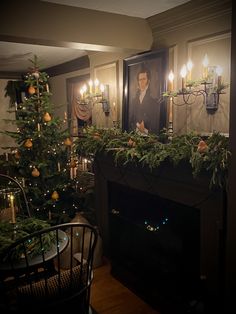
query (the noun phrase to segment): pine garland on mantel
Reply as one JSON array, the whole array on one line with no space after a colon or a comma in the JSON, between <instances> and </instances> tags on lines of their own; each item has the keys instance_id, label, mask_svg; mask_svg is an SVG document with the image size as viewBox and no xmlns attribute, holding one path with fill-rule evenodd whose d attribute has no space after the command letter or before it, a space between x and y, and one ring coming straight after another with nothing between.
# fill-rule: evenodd
<instances>
[{"instance_id":1,"label":"pine garland on mantel","mask_svg":"<svg viewBox=\"0 0 236 314\"><path fill-rule=\"evenodd\" d=\"M229 147L229 138L217 132L215 132L208 136L203 136L194 132L182 135L173 135L170 141L168 131L163 129L158 136L153 134L146 136L141 136L134 132L127 132L120 129L113 128L109 129L99 129L93 126L83 129L83 134L75 141L75 145L77 153L85 157L95 157L99 153L106 153L111 152L114 158L116 165L125 165L130 162L144 166L148 166L151 170L161 165L164 161L168 161L176 167L182 161L187 161L191 165L193 177L195 178L204 171L208 172L210 176L210 188L216 186L222 188L227 188L228 167L231 154Z\"/></svg>"}]
</instances>

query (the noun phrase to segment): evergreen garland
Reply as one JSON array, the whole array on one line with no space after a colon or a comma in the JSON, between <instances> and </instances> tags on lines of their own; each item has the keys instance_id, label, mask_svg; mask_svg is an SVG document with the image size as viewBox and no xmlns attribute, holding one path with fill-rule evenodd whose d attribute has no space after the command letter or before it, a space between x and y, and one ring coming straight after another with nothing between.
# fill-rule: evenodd
<instances>
[{"instance_id":1,"label":"evergreen garland","mask_svg":"<svg viewBox=\"0 0 236 314\"><path fill-rule=\"evenodd\" d=\"M173 135L171 140L169 140L169 134L164 128L158 136L153 134L146 136L141 136L134 132L127 132L120 129L99 129L93 126L85 128L82 136L78 138L75 143L77 153L83 156L92 157L96 157L97 154L102 153L106 154L109 152L113 155L116 165L125 165L131 162L137 165L148 166L151 170L161 165L164 161L168 161L174 166L178 165L181 161L185 161L191 165L193 177L197 177L201 173L205 171L210 174L210 188L217 186L221 188L227 188L228 167L231 154L229 147L229 139L225 136L218 133L214 133L208 137L204 137L194 132L182 135Z\"/></svg>"}]
</instances>

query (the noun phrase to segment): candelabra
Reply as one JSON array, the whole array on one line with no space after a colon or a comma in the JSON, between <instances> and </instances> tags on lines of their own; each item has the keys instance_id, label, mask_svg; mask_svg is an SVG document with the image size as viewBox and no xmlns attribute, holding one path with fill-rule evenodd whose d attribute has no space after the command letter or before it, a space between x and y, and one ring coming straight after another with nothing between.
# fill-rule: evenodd
<instances>
[{"instance_id":1,"label":"candelabra","mask_svg":"<svg viewBox=\"0 0 236 314\"><path fill-rule=\"evenodd\" d=\"M91 104L93 105L97 103L101 103L102 104L102 108L105 115L109 115L110 111L109 96L109 85L99 84L99 82L97 79L93 82L91 79L88 83L88 85L86 84L81 88L80 93L79 103L82 105L86 105Z\"/></svg>"},{"instance_id":2,"label":"candelabra","mask_svg":"<svg viewBox=\"0 0 236 314\"><path fill-rule=\"evenodd\" d=\"M171 70L168 77L169 82L168 86L168 90L163 95L169 97L169 132L173 134L173 105L190 105L194 104L199 96L203 96L203 103L208 113L212 114L216 112L218 108L219 102L220 94L224 94L224 90L227 86L222 83L222 68L219 66L209 66L209 62L206 54L202 62L203 70L202 77L196 80L192 80L191 75L193 64L191 60L188 61L187 65L183 65L180 73L181 77L182 86L179 90L175 91L173 87L174 77L173 71Z\"/></svg>"}]
</instances>

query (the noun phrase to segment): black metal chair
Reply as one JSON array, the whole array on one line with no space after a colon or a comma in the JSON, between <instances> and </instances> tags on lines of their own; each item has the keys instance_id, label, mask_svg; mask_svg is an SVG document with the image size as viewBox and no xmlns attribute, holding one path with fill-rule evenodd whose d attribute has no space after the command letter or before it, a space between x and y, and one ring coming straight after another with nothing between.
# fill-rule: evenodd
<instances>
[{"instance_id":1,"label":"black metal chair","mask_svg":"<svg viewBox=\"0 0 236 314\"><path fill-rule=\"evenodd\" d=\"M89 224L79 223L67 223L49 227L33 233L18 240L8 248L6 253L1 256L0 267L1 280L0 293L1 306L0 309L1 313L46 313L65 310L76 309L76 312L86 314L91 313L90 302L90 290L93 277L93 271L92 267L93 263L94 252L98 236L96 228ZM67 263L66 268L62 256L66 251ZM79 253L80 260L74 258L75 252Z\"/></svg>"}]
</instances>

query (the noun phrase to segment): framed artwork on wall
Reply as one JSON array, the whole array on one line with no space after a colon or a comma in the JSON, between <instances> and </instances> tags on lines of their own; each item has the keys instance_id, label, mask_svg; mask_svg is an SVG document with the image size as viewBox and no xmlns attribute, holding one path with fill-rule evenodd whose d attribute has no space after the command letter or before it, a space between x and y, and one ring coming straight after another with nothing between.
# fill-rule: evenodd
<instances>
[{"instance_id":1,"label":"framed artwork on wall","mask_svg":"<svg viewBox=\"0 0 236 314\"><path fill-rule=\"evenodd\" d=\"M161 49L163 50L151 51L140 54L124 59L124 78L123 101L123 113L122 122L123 130L130 132L131 131L136 131L142 134L146 134L150 133L157 134L164 128L167 127L167 107L166 100L163 96L163 94L166 89L166 79L167 67L168 49Z\"/></svg>"}]
</instances>

